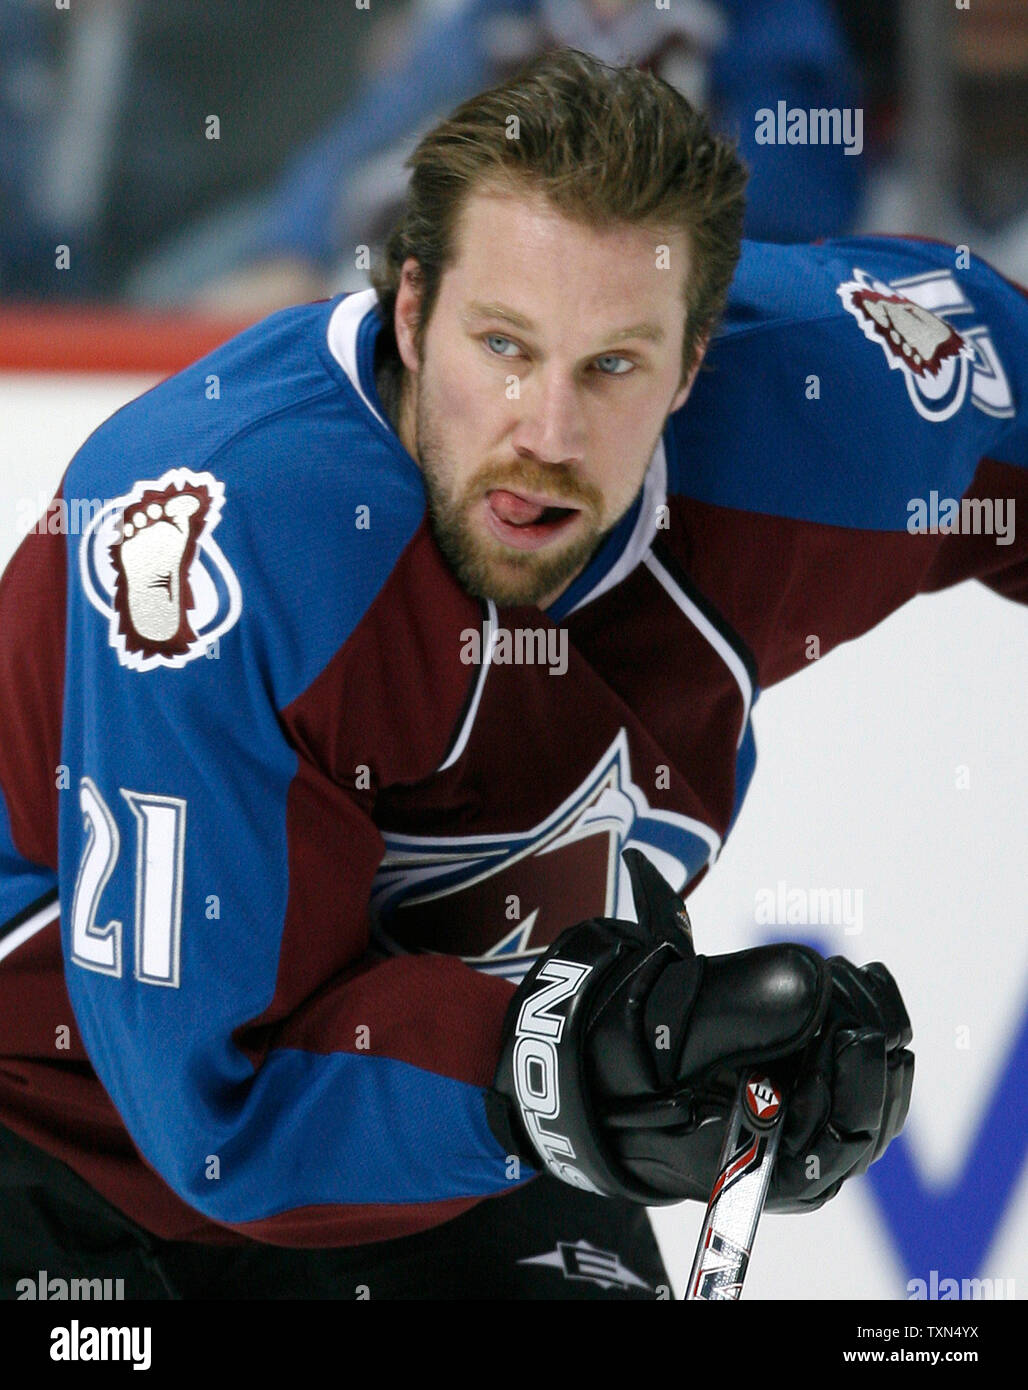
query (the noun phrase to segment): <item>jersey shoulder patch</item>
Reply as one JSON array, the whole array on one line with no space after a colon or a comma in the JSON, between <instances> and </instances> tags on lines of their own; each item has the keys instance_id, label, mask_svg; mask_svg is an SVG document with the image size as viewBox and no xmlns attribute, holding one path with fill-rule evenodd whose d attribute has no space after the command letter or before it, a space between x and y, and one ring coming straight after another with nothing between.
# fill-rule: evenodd
<instances>
[{"instance_id":1,"label":"jersey shoulder patch","mask_svg":"<svg viewBox=\"0 0 1028 1390\"><path fill-rule=\"evenodd\" d=\"M423 519L425 504L420 474L393 434L378 425L328 357L325 337L331 306L314 305L273 317L127 405L94 433L72 461L65 478L64 501L84 525L68 543L84 597L101 618L118 663L136 672L182 667L217 650L220 641L244 630L265 654L275 654L282 700L304 686L354 629Z\"/></svg>"},{"instance_id":2,"label":"jersey shoulder patch","mask_svg":"<svg viewBox=\"0 0 1028 1390\"><path fill-rule=\"evenodd\" d=\"M988 267L969 256L963 272L954 258L964 249L890 238L864 238L807 246L746 244L723 321L689 400L668 422L669 490L711 503L823 523L875 529L903 529L910 499L937 488L959 498L969 486L981 458L992 453L1008 435L1016 415L1019 384L1014 375L1028 336L1023 299Z\"/></svg>"}]
</instances>

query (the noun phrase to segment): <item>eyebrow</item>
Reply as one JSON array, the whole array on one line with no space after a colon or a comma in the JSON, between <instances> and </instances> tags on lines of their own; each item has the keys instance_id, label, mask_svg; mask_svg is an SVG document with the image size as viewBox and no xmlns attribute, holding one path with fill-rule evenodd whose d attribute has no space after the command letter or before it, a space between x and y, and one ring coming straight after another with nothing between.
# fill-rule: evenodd
<instances>
[{"instance_id":1,"label":"eyebrow","mask_svg":"<svg viewBox=\"0 0 1028 1390\"><path fill-rule=\"evenodd\" d=\"M536 325L529 319L515 310L499 303L488 302L484 303L475 301L470 304L464 317L498 318L523 331L532 332L536 330ZM604 342L631 339L641 339L658 343L662 342L665 336L664 330L660 326L647 322L643 322L619 328L601 336Z\"/></svg>"}]
</instances>

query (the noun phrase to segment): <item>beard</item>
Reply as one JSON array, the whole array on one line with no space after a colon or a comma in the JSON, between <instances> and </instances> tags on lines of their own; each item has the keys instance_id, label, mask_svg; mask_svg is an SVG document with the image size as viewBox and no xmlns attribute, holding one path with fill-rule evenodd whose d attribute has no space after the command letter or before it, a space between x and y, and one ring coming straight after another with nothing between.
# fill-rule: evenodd
<instances>
[{"instance_id":1,"label":"beard","mask_svg":"<svg viewBox=\"0 0 1028 1390\"><path fill-rule=\"evenodd\" d=\"M619 521L620 516L603 525L604 497L596 486L581 479L572 468L559 464L545 465L526 458L484 465L459 491L454 491L455 461L448 452L423 383L423 374L418 378L415 411L417 457L423 476L431 526L436 544L463 587L474 597L491 600L501 607L534 606L554 599L582 570ZM561 497L561 501L580 509L574 538L563 543L558 539L541 551L519 551L475 527L471 514L491 490L500 488Z\"/></svg>"}]
</instances>

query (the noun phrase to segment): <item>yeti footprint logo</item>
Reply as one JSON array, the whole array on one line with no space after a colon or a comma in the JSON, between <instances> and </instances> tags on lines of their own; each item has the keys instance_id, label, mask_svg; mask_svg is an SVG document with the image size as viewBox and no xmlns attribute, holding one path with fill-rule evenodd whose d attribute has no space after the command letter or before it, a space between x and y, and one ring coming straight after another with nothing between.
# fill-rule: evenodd
<instances>
[{"instance_id":1,"label":"yeti footprint logo","mask_svg":"<svg viewBox=\"0 0 1028 1390\"><path fill-rule=\"evenodd\" d=\"M137 670L180 666L210 651L213 643L235 623L242 609L238 580L211 534L220 519L224 496L224 486L210 474L177 469L157 480L138 483L128 495L105 507L84 536L80 554L80 570L86 594L92 604L109 619L109 638L123 664Z\"/></svg>"},{"instance_id":2,"label":"yeti footprint logo","mask_svg":"<svg viewBox=\"0 0 1028 1390\"><path fill-rule=\"evenodd\" d=\"M111 556L117 574L115 604L127 650L142 652L148 656L160 651L167 655L186 653L196 636L189 625L187 614L193 603L187 575L212 502L206 489L191 487L181 490L147 491L137 504L123 514L120 540L111 545Z\"/></svg>"}]
</instances>

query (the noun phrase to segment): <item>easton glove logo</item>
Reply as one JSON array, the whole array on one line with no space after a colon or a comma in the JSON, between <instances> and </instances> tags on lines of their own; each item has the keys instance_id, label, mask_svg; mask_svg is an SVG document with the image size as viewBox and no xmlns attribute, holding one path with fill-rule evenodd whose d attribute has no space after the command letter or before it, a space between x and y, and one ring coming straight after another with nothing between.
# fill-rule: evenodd
<instances>
[{"instance_id":1,"label":"easton glove logo","mask_svg":"<svg viewBox=\"0 0 1028 1390\"><path fill-rule=\"evenodd\" d=\"M560 1116L559 1062L557 1049L567 1018L553 1009L576 995L593 968L589 965L553 958L541 967L536 978L543 986L527 997L521 1007L516 1024L512 1063L514 1086L524 1123L533 1144L549 1171L563 1181L581 1189L598 1193L599 1189L577 1168L568 1161L577 1156L572 1141L553 1126Z\"/></svg>"}]
</instances>

